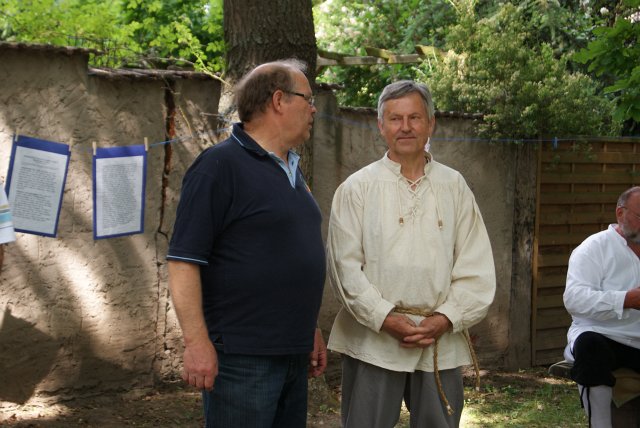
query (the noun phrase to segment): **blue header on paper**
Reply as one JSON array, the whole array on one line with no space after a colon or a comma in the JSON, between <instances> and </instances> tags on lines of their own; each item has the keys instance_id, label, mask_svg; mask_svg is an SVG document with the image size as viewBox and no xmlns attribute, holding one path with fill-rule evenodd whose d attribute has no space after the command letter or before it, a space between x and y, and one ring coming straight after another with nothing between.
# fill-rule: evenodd
<instances>
[{"instance_id":1,"label":"blue header on paper","mask_svg":"<svg viewBox=\"0 0 640 428\"><path fill-rule=\"evenodd\" d=\"M124 157L146 155L145 145L134 145L132 146L117 147L105 148L97 148L95 158L111 158Z\"/></svg>"}]
</instances>

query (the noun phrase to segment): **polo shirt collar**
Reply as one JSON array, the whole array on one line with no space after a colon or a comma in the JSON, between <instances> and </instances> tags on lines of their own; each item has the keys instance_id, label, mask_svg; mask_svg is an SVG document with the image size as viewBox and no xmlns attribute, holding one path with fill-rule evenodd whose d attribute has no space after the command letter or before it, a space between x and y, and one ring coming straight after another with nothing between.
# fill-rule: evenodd
<instances>
[{"instance_id":1,"label":"polo shirt collar","mask_svg":"<svg viewBox=\"0 0 640 428\"><path fill-rule=\"evenodd\" d=\"M263 148L250 136L245 132L243 124L240 122L233 124L232 132L231 137L244 148L249 151L256 153L257 155L264 156L268 155L268 152Z\"/></svg>"}]
</instances>

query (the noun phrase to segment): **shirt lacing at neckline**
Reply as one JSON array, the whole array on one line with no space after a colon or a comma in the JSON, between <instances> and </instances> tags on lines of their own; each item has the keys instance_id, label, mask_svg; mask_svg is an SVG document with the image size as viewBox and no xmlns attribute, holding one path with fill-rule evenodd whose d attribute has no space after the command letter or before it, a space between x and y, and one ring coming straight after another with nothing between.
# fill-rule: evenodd
<instances>
[{"instance_id":1,"label":"shirt lacing at neckline","mask_svg":"<svg viewBox=\"0 0 640 428\"><path fill-rule=\"evenodd\" d=\"M438 228L442 231L443 224L440 213L437 195L430 180L426 174L415 180L412 180L400 174L396 181L396 186L398 202L399 219L398 220L400 226L403 226L405 222L404 208L402 202L402 197L400 187L400 182L404 180L408 185L407 189L411 195L414 202L407 217L414 221L417 217L420 211L421 199L418 192L423 181L428 181L430 190L431 190L434 196L436 212L438 219Z\"/></svg>"},{"instance_id":2,"label":"shirt lacing at neckline","mask_svg":"<svg viewBox=\"0 0 640 428\"><path fill-rule=\"evenodd\" d=\"M400 186L401 181L405 182L409 185L407 189L411 195L414 202L407 217L411 218L414 222L418 214L420 207L420 198L418 195L418 191L422 182L426 175L424 175L415 180L411 180L400 173L396 182L399 210L399 224L404 226L404 206L403 208Z\"/></svg>"}]
</instances>

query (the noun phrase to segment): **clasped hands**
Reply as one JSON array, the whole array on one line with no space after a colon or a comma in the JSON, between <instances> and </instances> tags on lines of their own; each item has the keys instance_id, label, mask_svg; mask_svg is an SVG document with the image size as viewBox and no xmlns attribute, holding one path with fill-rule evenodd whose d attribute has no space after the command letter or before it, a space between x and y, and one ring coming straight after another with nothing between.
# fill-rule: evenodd
<instances>
[{"instance_id":1,"label":"clasped hands","mask_svg":"<svg viewBox=\"0 0 640 428\"><path fill-rule=\"evenodd\" d=\"M421 322L417 324L411 319L405 315L391 312L384 320L381 330L385 331L398 340L401 347L406 348L425 348L431 345L443 334L450 329L452 325L448 318L443 314L437 313L431 316L423 318Z\"/></svg>"}]
</instances>

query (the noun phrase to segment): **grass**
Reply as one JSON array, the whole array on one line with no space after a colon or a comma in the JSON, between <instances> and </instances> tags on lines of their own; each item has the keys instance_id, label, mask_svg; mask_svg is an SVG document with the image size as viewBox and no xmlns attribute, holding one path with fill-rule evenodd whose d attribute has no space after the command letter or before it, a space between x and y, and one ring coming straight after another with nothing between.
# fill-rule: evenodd
<instances>
[{"instance_id":1,"label":"grass","mask_svg":"<svg viewBox=\"0 0 640 428\"><path fill-rule=\"evenodd\" d=\"M580 406L577 389L573 382L556 378L547 374L546 368L538 367L514 372L484 372L481 378L481 388L478 393L473 386L474 378L465 376L465 405L460 426L465 428L536 427L586 427L587 423L583 410ZM396 428L409 427L409 415L404 409L401 418Z\"/></svg>"}]
</instances>

